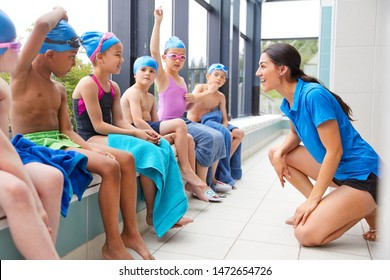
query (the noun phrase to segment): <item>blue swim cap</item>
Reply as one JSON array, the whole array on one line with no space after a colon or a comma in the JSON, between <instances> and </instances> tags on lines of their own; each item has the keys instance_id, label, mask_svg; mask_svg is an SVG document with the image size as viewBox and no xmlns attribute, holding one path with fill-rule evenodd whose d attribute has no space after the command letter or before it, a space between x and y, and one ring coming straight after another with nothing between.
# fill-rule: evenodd
<instances>
[{"instance_id":1,"label":"blue swim cap","mask_svg":"<svg viewBox=\"0 0 390 280\"><path fill-rule=\"evenodd\" d=\"M157 73L158 69L158 65L155 59L149 56L145 55L145 56L138 57L134 63L133 68L133 69L134 76L139 69L140 68L145 66L150 67L156 70Z\"/></svg>"},{"instance_id":2,"label":"blue swim cap","mask_svg":"<svg viewBox=\"0 0 390 280\"><path fill-rule=\"evenodd\" d=\"M109 32L105 33L92 31L90 32L85 32L81 37L83 41L83 43L82 44L86 51L88 58L93 62L95 58L97 53L102 53L106 51L108 49L115 44L120 43L120 40L113 33Z\"/></svg>"},{"instance_id":3,"label":"blue swim cap","mask_svg":"<svg viewBox=\"0 0 390 280\"><path fill-rule=\"evenodd\" d=\"M4 11L0 10L0 43L4 43L13 41L16 37L16 32L15 27L12 21ZM7 49L8 48L0 48L0 55L2 55Z\"/></svg>"},{"instance_id":4,"label":"blue swim cap","mask_svg":"<svg viewBox=\"0 0 390 280\"><path fill-rule=\"evenodd\" d=\"M170 48L181 48L186 49L185 45L181 39L180 40L177 36L173 36L168 39L168 40L165 44L165 46L164 51L165 51Z\"/></svg>"},{"instance_id":5,"label":"blue swim cap","mask_svg":"<svg viewBox=\"0 0 390 280\"><path fill-rule=\"evenodd\" d=\"M212 64L209 68L208 67L207 74L211 74L213 72L217 70L221 70L221 71L225 72L226 76L228 73L228 68L222 64L220 63L216 63Z\"/></svg>"},{"instance_id":6,"label":"blue swim cap","mask_svg":"<svg viewBox=\"0 0 390 280\"><path fill-rule=\"evenodd\" d=\"M49 50L53 50L58 52L62 52L70 50L78 49L81 45L81 41L77 34L71 25L65 20L60 20L56 27L51 30L47 35L45 40L39 52L41 54L42 54Z\"/></svg>"}]
</instances>

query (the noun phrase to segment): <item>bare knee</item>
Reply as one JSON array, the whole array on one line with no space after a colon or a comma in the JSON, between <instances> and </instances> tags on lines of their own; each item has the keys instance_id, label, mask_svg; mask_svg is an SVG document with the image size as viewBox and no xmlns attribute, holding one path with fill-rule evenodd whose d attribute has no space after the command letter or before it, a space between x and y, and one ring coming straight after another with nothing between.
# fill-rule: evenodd
<instances>
[{"instance_id":1,"label":"bare knee","mask_svg":"<svg viewBox=\"0 0 390 280\"><path fill-rule=\"evenodd\" d=\"M232 132L233 138L239 140L241 143L241 141L244 137L245 134L243 130L239 129L234 129Z\"/></svg>"},{"instance_id":2,"label":"bare knee","mask_svg":"<svg viewBox=\"0 0 390 280\"><path fill-rule=\"evenodd\" d=\"M46 172L45 181L45 185L50 187L48 189L48 193L49 191L52 195L53 192L62 194L63 184L64 186L64 176L61 171L55 168L50 168L50 170L47 174Z\"/></svg>"},{"instance_id":3,"label":"bare knee","mask_svg":"<svg viewBox=\"0 0 390 280\"><path fill-rule=\"evenodd\" d=\"M102 163L100 167L100 169L98 173L102 178L103 179L111 178L120 177L120 163L116 160L106 157L104 161Z\"/></svg>"},{"instance_id":4,"label":"bare knee","mask_svg":"<svg viewBox=\"0 0 390 280\"><path fill-rule=\"evenodd\" d=\"M268 157L272 165L273 165L274 158L274 154L278 148L278 146L273 146L273 148L272 146L268 152Z\"/></svg>"},{"instance_id":5,"label":"bare knee","mask_svg":"<svg viewBox=\"0 0 390 280\"><path fill-rule=\"evenodd\" d=\"M122 172L124 171L128 172L130 170L135 169L135 161L134 157L131 153L127 152L121 152L117 155L115 155L116 157L117 163L118 161Z\"/></svg>"},{"instance_id":6,"label":"bare knee","mask_svg":"<svg viewBox=\"0 0 390 280\"><path fill-rule=\"evenodd\" d=\"M28 201L29 197L29 191L28 187L24 182L20 180L15 178L15 179L11 181L4 185L1 191L3 192L2 197L4 197L4 200L2 202L2 207L3 207L6 212L8 207L8 206L13 207L16 205L20 205Z\"/></svg>"},{"instance_id":7,"label":"bare knee","mask_svg":"<svg viewBox=\"0 0 390 280\"><path fill-rule=\"evenodd\" d=\"M175 125L177 129L177 130L181 130L186 132L187 134L188 128L187 130L187 126L184 120L180 119L177 119Z\"/></svg>"},{"instance_id":8,"label":"bare knee","mask_svg":"<svg viewBox=\"0 0 390 280\"><path fill-rule=\"evenodd\" d=\"M298 241L302 246L309 247L320 246L323 239L320 235L319 232L312 228L308 226L298 226L295 230L294 234Z\"/></svg>"}]
</instances>

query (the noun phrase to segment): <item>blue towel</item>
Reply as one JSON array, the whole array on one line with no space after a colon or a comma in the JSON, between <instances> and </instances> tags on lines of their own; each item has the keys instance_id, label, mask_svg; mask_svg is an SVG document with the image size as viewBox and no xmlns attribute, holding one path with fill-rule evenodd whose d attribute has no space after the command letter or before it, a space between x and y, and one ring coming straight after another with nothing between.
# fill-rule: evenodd
<instances>
[{"instance_id":1,"label":"blue towel","mask_svg":"<svg viewBox=\"0 0 390 280\"><path fill-rule=\"evenodd\" d=\"M80 201L84 192L88 187L92 180L92 175L86 169L88 158L80 153L73 151L55 150L42 146L40 146L23 137L21 134L17 134L11 141L18 153L23 163L26 164L33 162L37 162L52 166L60 170L64 176L64 186L61 204L61 214L65 217L67 216L67 212L73 193L77 196Z\"/></svg>"},{"instance_id":2,"label":"blue towel","mask_svg":"<svg viewBox=\"0 0 390 280\"><path fill-rule=\"evenodd\" d=\"M156 185L157 190L154 204L153 215L153 222L154 228L158 237L162 236L184 216L188 208L188 200L184 191L183 182L181 177L181 173L170 145L166 140L162 139L160 145L156 145L141 139L127 135L113 134L108 134L108 146L129 152L134 156L136 164L136 171L145 176L153 180Z\"/></svg>"},{"instance_id":3,"label":"blue towel","mask_svg":"<svg viewBox=\"0 0 390 280\"><path fill-rule=\"evenodd\" d=\"M216 109L204 115L201 119L201 123L208 126L213 128L221 132L224 138L226 150L226 155L224 158L220 159L216 170L215 177L218 180L229 184L233 186L235 183L235 178L233 178L232 173L236 178L240 179L242 174L241 167L241 144L240 146L233 155L232 159L230 158L230 154L232 143L232 141L230 133L230 129L236 128L230 124L228 129L222 123L222 113L220 110ZM233 162L234 172L232 172L231 165Z\"/></svg>"}]
</instances>

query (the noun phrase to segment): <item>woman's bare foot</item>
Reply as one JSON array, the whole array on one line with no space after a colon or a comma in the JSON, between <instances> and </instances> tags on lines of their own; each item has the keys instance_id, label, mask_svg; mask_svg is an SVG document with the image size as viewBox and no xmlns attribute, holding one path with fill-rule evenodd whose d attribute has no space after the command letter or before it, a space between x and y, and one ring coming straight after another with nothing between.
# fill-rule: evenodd
<instances>
[{"instance_id":1,"label":"woman's bare foot","mask_svg":"<svg viewBox=\"0 0 390 280\"><path fill-rule=\"evenodd\" d=\"M188 182L187 182L185 186L185 189L190 192L195 194L200 200L207 202L209 202L209 199L205 196L204 192L208 190L208 188L206 184L206 189L201 188L193 186L193 185Z\"/></svg>"},{"instance_id":2,"label":"woman's bare foot","mask_svg":"<svg viewBox=\"0 0 390 280\"><path fill-rule=\"evenodd\" d=\"M183 217L171 228L176 229L174 228L179 228L183 227L183 226L193 222L193 219L184 217Z\"/></svg>"},{"instance_id":3,"label":"woman's bare foot","mask_svg":"<svg viewBox=\"0 0 390 280\"><path fill-rule=\"evenodd\" d=\"M294 221L294 217L293 216L285 220L285 223L288 225L293 225Z\"/></svg>"},{"instance_id":4,"label":"woman's bare foot","mask_svg":"<svg viewBox=\"0 0 390 280\"><path fill-rule=\"evenodd\" d=\"M378 236L377 231L377 208L375 208L370 214L365 217L365 219L369 226L369 231L363 233L363 238L366 240L372 241L376 241Z\"/></svg>"},{"instance_id":5,"label":"woman's bare foot","mask_svg":"<svg viewBox=\"0 0 390 280\"><path fill-rule=\"evenodd\" d=\"M363 237L365 240L372 241L376 241L378 237L377 230L373 229L370 228L368 232L363 233Z\"/></svg>"},{"instance_id":6,"label":"woman's bare foot","mask_svg":"<svg viewBox=\"0 0 390 280\"><path fill-rule=\"evenodd\" d=\"M155 259L151 253L150 252L139 233L137 232L133 234L127 234L123 232L122 231L121 237L125 247L133 250L139 254L144 260L153 260Z\"/></svg>"},{"instance_id":7,"label":"woman's bare foot","mask_svg":"<svg viewBox=\"0 0 390 280\"><path fill-rule=\"evenodd\" d=\"M133 256L131 255L125 247L123 243L121 242L116 245L111 244L113 243L112 241L110 245L109 245L106 240L102 248L102 255L104 259L109 260L134 260Z\"/></svg>"}]
</instances>

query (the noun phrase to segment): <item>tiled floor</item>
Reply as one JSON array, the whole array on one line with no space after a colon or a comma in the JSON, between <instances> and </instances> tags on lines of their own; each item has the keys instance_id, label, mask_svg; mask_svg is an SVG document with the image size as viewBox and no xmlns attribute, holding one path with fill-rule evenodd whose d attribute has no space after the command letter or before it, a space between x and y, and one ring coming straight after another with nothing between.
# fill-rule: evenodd
<instances>
[{"instance_id":1,"label":"tiled floor","mask_svg":"<svg viewBox=\"0 0 390 280\"><path fill-rule=\"evenodd\" d=\"M278 182L274 171L267 158L267 152L269 147L282 141L285 137L281 136L248 159L243 164L243 178L236 183L237 189L230 192L222 203L205 203L192 198L189 199L189 210L186 216L194 218L194 222L178 230L172 230L159 240L151 228L143 237L156 259L163 260L182 260L203 259L226 260L234 259L239 260L255 259L276 260L307 260L311 259L320 260L326 259L331 260L341 259L356 260L364 260L375 259L374 255L378 248L378 244L366 241L360 236L367 227L364 221L359 223L339 239L326 246L315 248L307 248L300 246L294 236L292 227L285 224L284 220L292 214L297 206L303 201L303 197L289 184L283 189Z\"/></svg>"}]
</instances>

